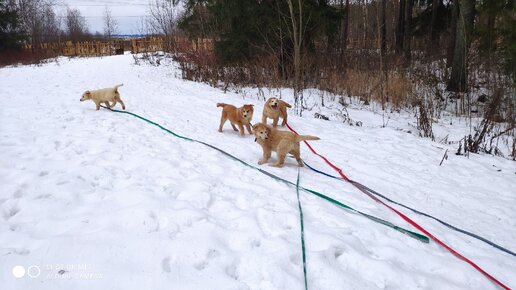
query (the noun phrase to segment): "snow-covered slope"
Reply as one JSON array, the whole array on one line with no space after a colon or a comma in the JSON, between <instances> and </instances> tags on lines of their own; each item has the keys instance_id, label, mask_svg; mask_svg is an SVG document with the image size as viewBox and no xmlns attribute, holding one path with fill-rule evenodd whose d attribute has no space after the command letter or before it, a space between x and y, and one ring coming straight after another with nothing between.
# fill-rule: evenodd
<instances>
[{"instance_id":1,"label":"snow-covered slope","mask_svg":"<svg viewBox=\"0 0 516 290\"><path fill-rule=\"evenodd\" d=\"M213 144L254 165L261 156L261 149L252 136L240 137L227 123L223 133L217 132L220 115L216 102L255 104L254 122L260 121L263 101L254 94L225 93L207 85L181 80L179 71L172 63L158 67L133 65L132 55L65 60L40 66L0 68L0 289L303 289L299 216L295 190L202 145L182 140L131 116L105 110L95 111L93 102L78 102L83 91L125 83L120 92L128 110L148 118L180 134ZM381 128L382 116L365 111L348 109L351 119L364 122L362 127L304 117L288 116L292 126L302 133L319 136L322 140L310 142L320 153L326 155L352 178L398 201L436 216L452 224L481 235L516 251L516 164L506 159L483 155L472 155L468 158L449 154L449 159L439 166L445 150L455 151L456 147L432 142L396 129L394 120L385 128ZM310 289L497 289L495 285L471 267L434 243L424 244L396 231L344 210L305 192L301 192L305 221L308 285ZM516 258L477 240L451 230L434 221L396 207L510 287L516 287ZM348 184L325 177L303 167L301 171L301 185L316 190L363 211L413 230L407 223ZM280 169L267 166L260 167L295 183L297 164L289 158L285 167ZM302 157L311 165L332 174L332 170L303 146ZM17 264L29 271L21 278L15 278L11 272ZM291 102L292 95L283 92L282 97Z\"/></svg>"}]
</instances>

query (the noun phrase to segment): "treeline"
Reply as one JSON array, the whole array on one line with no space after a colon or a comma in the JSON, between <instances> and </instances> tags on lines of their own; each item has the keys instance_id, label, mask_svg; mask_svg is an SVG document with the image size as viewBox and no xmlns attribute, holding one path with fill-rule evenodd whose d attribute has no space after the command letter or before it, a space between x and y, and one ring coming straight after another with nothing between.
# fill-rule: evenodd
<instances>
[{"instance_id":1,"label":"treeline","mask_svg":"<svg viewBox=\"0 0 516 290\"><path fill-rule=\"evenodd\" d=\"M90 40L96 38L110 38L112 34L116 33L117 23L111 15L110 10L106 8L104 15L104 34L97 32L94 34L90 33L86 20L78 9L67 8L64 15L56 15L55 10L55 3L51 0L0 0L0 52L7 50L15 50L20 48L25 44L30 44L33 49L42 43L54 43L70 41L74 42Z\"/></svg>"},{"instance_id":2,"label":"treeline","mask_svg":"<svg viewBox=\"0 0 516 290\"><path fill-rule=\"evenodd\" d=\"M256 80L263 80L269 83L283 80L298 89L309 86L324 86L330 79L333 87L338 87L337 80L346 81L348 72L354 80L360 73L375 71L382 77L373 81L388 88L390 75L397 81L403 76L437 79L446 85L448 91L463 93L479 82L477 73L479 68L514 78L516 71L516 12L513 0L448 0L379 0L375 1L321 0L189 0L185 3L186 11L179 21L179 28L189 36L216 39L214 66L222 67L228 72L228 67L248 69L234 74L244 82L251 84ZM255 70L274 77L270 78L255 75ZM476 70L472 79L467 73ZM392 94L384 98L398 98ZM424 65L434 65L433 70ZM222 76L220 70L215 75ZM389 92L379 92L384 95Z\"/></svg>"}]
</instances>

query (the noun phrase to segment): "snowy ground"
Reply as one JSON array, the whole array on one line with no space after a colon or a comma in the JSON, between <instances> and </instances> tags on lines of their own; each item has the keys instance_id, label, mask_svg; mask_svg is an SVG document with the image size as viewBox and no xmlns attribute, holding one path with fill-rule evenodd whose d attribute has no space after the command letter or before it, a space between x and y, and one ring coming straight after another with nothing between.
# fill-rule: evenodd
<instances>
[{"instance_id":1,"label":"snowy ground","mask_svg":"<svg viewBox=\"0 0 516 290\"><path fill-rule=\"evenodd\" d=\"M263 102L252 89L246 94L225 93L207 85L181 80L175 66L135 66L131 55L101 58L61 59L56 63L0 69L0 284L2 289L303 289L299 218L295 190L236 162L209 148L179 139L133 117L104 110L95 111L93 102L79 103L82 91L124 83L120 90L128 110L146 117L180 134L213 144L255 165L261 155L261 149L250 136L240 137L227 124L223 133L217 132L220 113L217 102L255 104L254 122L260 121ZM315 149L326 155L352 178L394 199L494 241L516 251L516 163L506 159L483 155L455 156L456 145L444 145L414 136L402 127L412 120L397 116L382 129L382 116L365 110L347 109L352 119L363 123L362 127L349 126L334 118L329 121L314 119L309 111L303 117L289 116L291 125L302 133L320 136L321 140L311 142ZM308 283L309 289L497 289L492 282L435 243L424 244L398 232L336 207L314 196L300 192L305 218ZM472 238L450 230L431 220L396 207L510 287L516 287L516 258ZM321 192L351 206L409 229L410 225L348 184L330 179L303 168L301 172L301 185ZM283 169L261 166L266 170L292 181L296 178L297 166L290 158ZM302 156L311 165L334 174L329 167L303 147ZM17 264L29 271L21 278L14 278L12 270ZM449 159L439 164L446 148L450 150ZM289 102L293 98L286 89L281 96ZM436 125L442 136L448 128Z\"/></svg>"}]
</instances>

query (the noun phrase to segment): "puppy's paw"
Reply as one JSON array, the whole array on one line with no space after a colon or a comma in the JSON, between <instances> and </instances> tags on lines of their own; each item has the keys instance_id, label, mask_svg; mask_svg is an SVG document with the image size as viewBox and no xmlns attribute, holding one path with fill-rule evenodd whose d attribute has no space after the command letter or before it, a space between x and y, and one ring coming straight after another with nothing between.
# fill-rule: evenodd
<instances>
[{"instance_id":1,"label":"puppy's paw","mask_svg":"<svg viewBox=\"0 0 516 290\"><path fill-rule=\"evenodd\" d=\"M274 163L276 164L272 164L268 166L280 168L283 167L283 164L282 164Z\"/></svg>"},{"instance_id":2,"label":"puppy's paw","mask_svg":"<svg viewBox=\"0 0 516 290\"><path fill-rule=\"evenodd\" d=\"M266 163L266 161L260 160L258 162L259 165L265 164L263 163Z\"/></svg>"}]
</instances>

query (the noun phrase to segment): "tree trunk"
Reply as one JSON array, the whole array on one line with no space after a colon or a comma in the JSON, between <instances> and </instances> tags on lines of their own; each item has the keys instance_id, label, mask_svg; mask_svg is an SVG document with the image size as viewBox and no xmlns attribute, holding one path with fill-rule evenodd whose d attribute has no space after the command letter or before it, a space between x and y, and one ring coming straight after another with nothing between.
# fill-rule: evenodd
<instances>
[{"instance_id":1,"label":"tree trunk","mask_svg":"<svg viewBox=\"0 0 516 290\"><path fill-rule=\"evenodd\" d=\"M440 4L440 0L433 0L432 3L432 9L430 33L430 44L434 44L438 37L438 35L436 27L437 23L437 19L438 9Z\"/></svg>"},{"instance_id":2,"label":"tree trunk","mask_svg":"<svg viewBox=\"0 0 516 290\"><path fill-rule=\"evenodd\" d=\"M411 35L412 37L411 30L411 22L413 6L413 1L415 0L406 0L405 10L404 17L404 34L403 47L403 51L404 57L408 60L410 60L411 56Z\"/></svg>"},{"instance_id":3,"label":"tree trunk","mask_svg":"<svg viewBox=\"0 0 516 290\"><path fill-rule=\"evenodd\" d=\"M297 16L294 5L293 0L288 0L288 3L291 20L292 28L291 32L294 48L293 64L294 66L294 90L295 106L299 105L298 93L301 89L301 48L303 32L302 1L298 0L298 7Z\"/></svg>"},{"instance_id":4,"label":"tree trunk","mask_svg":"<svg viewBox=\"0 0 516 290\"><path fill-rule=\"evenodd\" d=\"M395 50L397 54L401 54L403 50L404 30L404 14L406 2L406 0L400 0L399 3L398 16L396 28L396 37Z\"/></svg>"},{"instance_id":5,"label":"tree trunk","mask_svg":"<svg viewBox=\"0 0 516 290\"><path fill-rule=\"evenodd\" d=\"M367 44L367 20L368 16L367 5L367 0L364 0L363 9L363 15L362 13L363 19L363 39L362 48L364 48L368 47Z\"/></svg>"},{"instance_id":6,"label":"tree trunk","mask_svg":"<svg viewBox=\"0 0 516 290\"><path fill-rule=\"evenodd\" d=\"M446 64L447 68L451 67L453 61L455 44L456 38L457 25L458 11L458 0L452 0L451 20L450 27L450 37L448 41L447 55L447 59Z\"/></svg>"},{"instance_id":7,"label":"tree trunk","mask_svg":"<svg viewBox=\"0 0 516 290\"><path fill-rule=\"evenodd\" d=\"M343 10L341 21L341 25L340 30L341 34L340 39L340 53L339 57L341 61L342 62L345 50L346 50L347 46L348 35L349 19L349 0L346 0L345 8L344 6L343 8L343 0L340 0L340 8L342 12Z\"/></svg>"},{"instance_id":8,"label":"tree trunk","mask_svg":"<svg viewBox=\"0 0 516 290\"><path fill-rule=\"evenodd\" d=\"M381 5L380 10L381 8L380 15L380 47L381 55L384 56L386 55L387 46L386 43L386 0L381 0Z\"/></svg>"},{"instance_id":9,"label":"tree trunk","mask_svg":"<svg viewBox=\"0 0 516 290\"><path fill-rule=\"evenodd\" d=\"M457 21L457 25L454 51L453 56L452 68L450 78L448 83L447 90L455 92L466 92L467 74L467 56L473 30L474 18L475 0L461 0L458 2L459 6L459 15Z\"/></svg>"}]
</instances>

